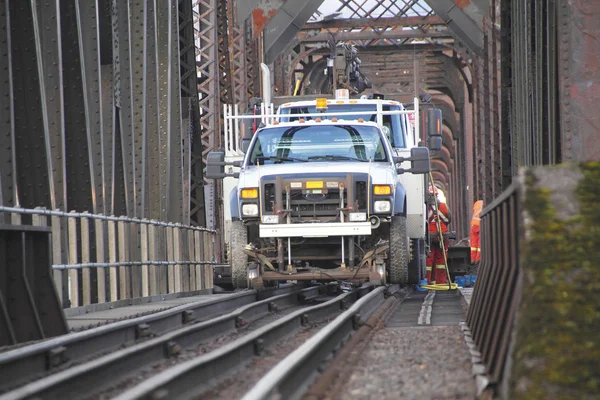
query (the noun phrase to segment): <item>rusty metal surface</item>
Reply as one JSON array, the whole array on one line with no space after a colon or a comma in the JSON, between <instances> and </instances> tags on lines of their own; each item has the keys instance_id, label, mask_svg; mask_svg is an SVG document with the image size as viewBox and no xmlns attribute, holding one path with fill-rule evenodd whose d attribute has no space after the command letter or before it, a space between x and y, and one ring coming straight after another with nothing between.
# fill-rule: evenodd
<instances>
[{"instance_id":1,"label":"rusty metal surface","mask_svg":"<svg viewBox=\"0 0 600 400\"><path fill-rule=\"evenodd\" d=\"M261 274L264 281L277 280L351 280L368 280L371 273L368 268L362 268L357 271L356 270L348 269L346 271L336 270L328 270L305 272L301 272L290 274L283 273L272 271L265 271Z\"/></svg>"},{"instance_id":2,"label":"rusty metal surface","mask_svg":"<svg viewBox=\"0 0 600 400\"><path fill-rule=\"evenodd\" d=\"M562 158L557 161L579 161L600 160L600 117L598 111L600 99L600 2L594 1L575 0L575 1L559 1L556 8L547 14L549 20L555 24L551 32L557 35L551 39L558 41L558 55L552 54L558 61L559 100L561 140L559 144Z\"/></svg>"}]
</instances>

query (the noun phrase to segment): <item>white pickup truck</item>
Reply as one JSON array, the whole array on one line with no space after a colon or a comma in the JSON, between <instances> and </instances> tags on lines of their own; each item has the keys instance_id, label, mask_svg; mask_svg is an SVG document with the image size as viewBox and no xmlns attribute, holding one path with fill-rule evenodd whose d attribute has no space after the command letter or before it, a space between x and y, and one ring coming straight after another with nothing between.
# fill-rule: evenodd
<instances>
[{"instance_id":1,"label":"white pickup truck","mask_svg":"<svg viewBox=\"0 0 600 400\"><path fill-rule=\"evenodd\" d=\"M325 99L297 100L290 98L282 102L278 109L278 121L294 121L302 118L309 120L319 114L327 118L335 118L347 120L361 118L367 121L372 121L376 122L390 142L395 157L410 157L411 149L419 146L420 99L414 98L413 110L407 110L402 103L392 100L361 98L351 99L347 90L336 90L336 97L332 99ZM410 239L409 272L410 270L409 283L417 283L424 277L427 246L426 201L427 197L428 177L420 174L405 173L399 176L399 181L405 189L408 198L406 214L407 235ZM438 140L430 138L429 149L438 150L441 146L441 135ZM413 116L414 128L409 120L409 116ZM435 125L438 121L430 120L429 125ZM403 167L408 168L408 164L404 163Z\"/></svg>"},{"instance_id":2,"label":"white pickup truck","mask_svg":"<svg viewBox=\"0 0 600 400\"><path fill-rule=\"evenodd\" d=\"M234 158L224 152L210 152L207 159L207 178L228 179L229 205L230 231L229 250L234 287L259 286L268 281L303 280L368 280L380 283L411 283L409 263L409 237L407 225L407 213L410 208L407 190L401 179L405 173L420 177L430 171L429 150L425 147L413 147L403 155L398 155L378 123L359 117L352 119L325 118L325 114L310 119L302 118L289 122L280 122L274 119L253 134L247 147L241 145L237 134ZM228 165L236 168L225 171Z\"/></svg>"}]
</instances>

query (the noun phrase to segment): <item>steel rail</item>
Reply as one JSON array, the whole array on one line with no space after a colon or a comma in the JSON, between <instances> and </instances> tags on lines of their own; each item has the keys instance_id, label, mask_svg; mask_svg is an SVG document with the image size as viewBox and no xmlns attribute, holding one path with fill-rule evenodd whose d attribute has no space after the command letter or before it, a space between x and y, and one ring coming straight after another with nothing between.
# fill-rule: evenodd
<instances>
[{"instance_id":1,"label":"steel rail","mask_svg":"<svg viewBox=\"0 0 600 400\"><path fill-rule=\"evenodd\" d=\"M144 381L137 386L116 397L117 400L169 398L167 399L187 399L209 388L215 381L223 378L223 374L240 367L262 352L264 348L301 327L312 319L321 319L340 310L349 301L360 299L371 290L372 286L367 286L351 292L345 293L325 303L299 310L253 332L237 340L207 354L177 365Z\"/></svg>"},{"instance_id":2,"label":"steel rail","mask_svg":"<svg viewBox=\"0 0 600 400\"><path fill-rule=\"evenodd\" d=\"M20 348L0 353L0 393L12 387L22 384L69 363L89 358L95 354L116 349L121 346L152 335L160 335L194 322L229 312L243 306L263 299L298 291L298 286L290 286L285 288L271 289L259 292L252 290L226 296L210 301L190 303L152 314L113 323L80 332L72 333Z\"/></svg>"},{"instance_id":3,"label":"steel rail","mask_svg":"<svg viewBox=\"0 0 600 400\"><path fill-rule=\"evenodd\" d=\"M299 399L310 383L311 379L316 376L315 372L330 355L362 322L366 321L371 314L385 299L386 289L390 292L397 291L399 287L393 286L388 289L381 286L361 299L289 355L265 375L241 400L274 399Z\"/></svg>"},{"instance_id":4,"label":"steel rail","mask_svg":"<svg viewBox=\"0 0 600 400\"><path fill-rule=\"evenodd\" d=\"M0 400L37 398L50 399L58 399L88 397L124 380L132 374L159 361L177 356L183 348L194 347L205 341L231 331L243 325L247 319L268 314L282 306L296 304L303 300L318 297L325 288L324 286L316 286L273 297L240 307L232 312L203 322L181 328L158 337L109 354L54 374L7 393Z\"/></svg>"}]
</instances>

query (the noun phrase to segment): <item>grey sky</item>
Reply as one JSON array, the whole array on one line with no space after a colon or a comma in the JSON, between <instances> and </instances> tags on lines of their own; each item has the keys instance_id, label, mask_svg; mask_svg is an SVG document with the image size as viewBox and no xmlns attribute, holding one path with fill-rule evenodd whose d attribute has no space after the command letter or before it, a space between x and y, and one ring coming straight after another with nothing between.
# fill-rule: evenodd
<instances>
[{"instance_id":1,"label":"grey sky","mask_svg":"<svg viewBox=\"0 0 600 400\"><path fill-rule=\"evenodd\" d=\"M401 14L401 10L405 9L412 1L408 0L384 0L380 6L378 0L367 0L363 6L362 4L362 0L350 5L357 11L358 15L353 17L364 17L373 9L372 16L375 17L392 17ZM319 9L319 10L324 16L335 12L343 4L338 0L325 0ZM406 13L408 15L426 15L431 9L424 0L421 0ZM345 7L342 11L342 15L338 18L349 18L353 12L349 7ZM385 9L389 7L389 11ZM362 10L359 6L362 5Z\"/></svg>"}]
</instances>

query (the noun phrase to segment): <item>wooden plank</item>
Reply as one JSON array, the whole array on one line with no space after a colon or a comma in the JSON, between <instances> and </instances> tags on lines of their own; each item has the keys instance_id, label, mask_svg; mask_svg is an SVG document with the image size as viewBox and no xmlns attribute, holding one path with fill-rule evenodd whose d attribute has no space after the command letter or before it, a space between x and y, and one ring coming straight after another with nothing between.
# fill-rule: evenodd
<instances>
[{"instance_id":1,"label":"wooden plank","mask_svg":"<svg viewBox=\"0 0 600 400\"><path fill-rule=\"evenodd\" d=\"M147 227L149 260L153 261L157 261L159 260L158 256L159 252L157 246L158 239L157 234L158 236L159 231L156 225L151 224ZM158 273L160 269L159 266L153 265L149 265L149 285L150 295L155 295L160 293L159 288L159 278Z\"/></svg>"},{"instance_id":2,"label":"wooden plank","mask_svg":"<svg viewBox=\"0 0 600 400\"><path fill-rule=\"evenodd\" d=\"M116 221L112 220L107 221L108 229L108 236L109 258L109 263L117 263L117 249L118 251L117 242L116 225ZM110 296L109 301L114 301L118 300L118 267L110 267L109 274Z\"/></svg>"},{"instance_id":3,"label":"wooden plank","mask_svg":"<svg viewBox=\"0 0 600 400\"><path fill-rule=\"evenodd\" d=\"M11 213L11 224L16 225L21 225L22 223L22 215L19 213Z\"/></svg>"},{"instance_id":4,"label":"wooden plank","mask_svg":"<svg viewBox=\"0 0 600 400\"><path fill-rule=\"evenodd\" d=\"M174 228L170 227L166 227L167 255L167 261L174 261L174 255L173 232ZM167 292L172 294L175 290L175 272L174 265L168 265L167 269L168 273L167 274L168 278L167 279L168 283Z\"/></svg>"},{"instance_id":5,"label":"wooden plank","mask_svg":"<svg viewBox=\"0 0 600 400\"><path fill-rule=\"evenodd\" d=\"M80 221L81 233L81 263L89 263L91 259L90 258L90 252L91 242L90 244L89 217L82 217ZM82 268L82 288L83 306L91 304L91 268Z\"/></svg>"},{"instance_id":6,"label":"wooden plank","mask_svg":"<svg viewBox=\"0 0 600 400\"><path fill-rule=\"evenodd\" d=\"M62 264L62 242L61 217L57 216L51 216L52 234L52 261L54 265ZM54 282L62 308L64 307L65 301L64 291L66 278L65 280L66 271L58 270L53 270L53 276Z\"/></svg>"},{"instance_id":7,"label":"wooden plank","mask_svg":"<svg viewBox=\"0 0 600 400\"><path fill-rule=\"evenodd\" d=\"M149 267L147 263L149 261L148 242L148 221L144 219L140 227L140 245L142 266L141 271L142 296L144 297L149 296L150 291L149 288Z\"/></svg>"},{"instance_id":8,"label":"wooden plank","mask_svg":"<svg viewBox=\"0 0 600 400\"><path fill-rule=\"evenodd\" d=\"M181 225L176 223L176 227L173 228L173 261L181 261ZM173 265L174 274L175 292L183 292L183 278L182 269L180 264Z\"/></svg>"},{"instance_id":9,"label":"wooden plank","mask_svg":"<svg viewBox=\"0 0 600 400\"><path fill-rule=\"evenodd\" d=\"M121 217L117 223L118 239L118 252L119 256L118 258L119 262L124 262L129 261L129 230L125 218ZM130 271L128 266L119 266L119 299L125 299L130 298Z\"/></svg>"},{"instance_id":10,"label":"wooden plank","mask_svg":"<svg viewBox=\"0 0 600 400\"><path fill-rule=\"evenodd\" d=\"M157 227L158 233L158 254L158 260L163 261L168 260L167 237L168 232L167 228L163 226ZM160 292L164 294L168 293L168 267L163 265L158 267L159 284Z\"/></svg>"},{"instance_id":11,"label":"wooden plank","mask_svg":"<svg viewBox=\"0 0 600 400\"><path fill-rule=\"evenodd\" d=\"M129 257L128 261L141 261L140 238L140 224L133 222L127 222L127 225L129 233L129 241L128 245L130 250L129 253ZM132 298L140 297L142 293L142 277L141 266L132 265L127 269L130 282L128 286L130 290L129 296Z\"/></svg>"},{"instance_id":12,"label":"wooden plank","mask_svg":"<svg viewBox=\"0 0 600 400\"><path fill-rule=\"evenodd\" d=\"M77 230L77 218L73 216L68 216L68 264L77 264L78 262ZM77 269L68 269L69 282L70 306L73 307L80 307L79 290L79 275ZM70 214L74 214L77 212L72 210Z\"/></svg>"},{"instance_id":13,"label":"wooden plank","mask_svg":"<svg viewBox=\"0 0 600 400\"><path fill-rule=\"evenodd\" d=\"M202 231L194 231L194 261L201 261L203 256L202 255ZM203 269L203 265L198 263L194 265L196 272L196 285L198 290L204 289Z\"/></svg>"},{"instance_id":14,"label":"wooden plank","mask_svg":"<svg viewBox=\"0 0 600 400\"><path fill-rule=\"evenodd\" d=\"M99 219L94 220L95 230L96 256L96 262L101 263L105 263L105 221ZM98 303L106 302L106 272L104 268L97 268L97 283L98 299Z\"/></svg>"},{"instance_id":15,"label":"wooden plank","mask_svg":"<svg viewBox=\"0 0 600 400\"><path fill-rule=\"evenodd\" d=\"M187 237L187 251L188 255L187 260L191 261L195 260L194 233L193 229L187 229L185 233ZM189 290L194 291L199 289L197 286L195 264L191 263L186 267L189 272Z\"/></svg>"},{"instance_id":16,"label":"wooden plank","mask_svg":"<svg viewBox=\"0 0 600 400\"><path fill-rule=\"evenodd\" d=\"M210 233L206 232L203 232L203 256L202 260L206 262L209 258L210 253L211 255L209 242L210 238ZM204 280L204 288L206 289L212 287L211 282L211 277L209 277L209 271L210 265L206 264L203 264Z\"/></svg>"}]
</instances>

